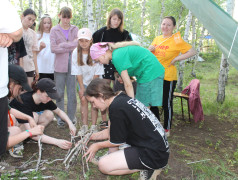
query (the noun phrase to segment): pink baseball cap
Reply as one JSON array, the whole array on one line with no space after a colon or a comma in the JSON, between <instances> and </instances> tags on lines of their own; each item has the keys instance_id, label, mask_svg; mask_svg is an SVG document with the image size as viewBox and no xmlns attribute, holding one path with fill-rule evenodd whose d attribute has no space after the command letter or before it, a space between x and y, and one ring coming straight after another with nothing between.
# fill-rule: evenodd
<instances>
[{"instance_id":1,"label":"pink baseball cap","mask_svg":"<svg viewBox=\"0 0 238 180\"><path fill-rule=\"evenodd\" d=\"M91 40L92 38L92 33L90 29L86 28L83 28L78 31L78 36L77 34L78 39L84 39Z\"/></svg>"},{"instance_id":2,"label":"pink baseball cap","mask_svg":"<svg viewBox=\"0 0 238 180\"><path fill-rule=\"evenodd\" d=\"M90 51L90 55L93 60L98 59L100 56L105 54L108 49L108 46L104 46L109 44L107 43L109 42L99 42L101 43L96 43L91 46Z\"/></svg>"}]
</instances>

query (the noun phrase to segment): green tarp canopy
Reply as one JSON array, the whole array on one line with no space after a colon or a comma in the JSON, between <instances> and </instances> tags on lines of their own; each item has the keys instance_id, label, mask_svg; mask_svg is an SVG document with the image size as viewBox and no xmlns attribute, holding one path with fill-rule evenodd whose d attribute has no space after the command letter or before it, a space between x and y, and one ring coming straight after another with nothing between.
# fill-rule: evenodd
<instances>
[{"instance_id":1,"label":"green tarp canopy","mask_svg":"<svg viewBox=\"0 0 238 180\"><path fill-rule=\"evenodd\" d=\"M217 44L225 56L227 59L228 57L228 62L238 70L238 36L237 31L238 23L226 12L215 3L211 0L181 0L181 1L193 14L204 26L209 32L215 40Z\"/></svg>"}]
</instances>

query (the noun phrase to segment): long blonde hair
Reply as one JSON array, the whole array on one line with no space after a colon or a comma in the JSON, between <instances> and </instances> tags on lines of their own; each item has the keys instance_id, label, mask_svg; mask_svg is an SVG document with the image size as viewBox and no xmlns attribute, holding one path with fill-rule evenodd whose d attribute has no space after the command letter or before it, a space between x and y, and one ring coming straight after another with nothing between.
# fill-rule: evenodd
<instances>
[{"instance_id":1,"label":"long blonde hair","mask_svg":"<svg viewBox=\"0 0 238 180\"><path fill-rule=\"evenodd\" d=\"M81 66L85 65L83 61L83 57L82 48L79 44L78 42L77 51L77 62L79 66ZM90 46L88 51L87 62L86 60L87 65L92 66L93 65L93 61L90 55L90 47L92 46L92 42L91 40Z\"/></svg>"},{"instance_id":2,"label":"long blonde hair","mask_svg":"<svg viewBox=\"0 0 238 180\"><path fill-rule=\"evenodd\" d=\"M37 40L39 40L43 37L44 29L44 20L45 18L49 18L51 23L50 29L51 31L52 25L52 20L49 14L44 14L41 18L41 20L38 28L38 32L40 35L39 39Z\"/></svg>"}]
</instances>

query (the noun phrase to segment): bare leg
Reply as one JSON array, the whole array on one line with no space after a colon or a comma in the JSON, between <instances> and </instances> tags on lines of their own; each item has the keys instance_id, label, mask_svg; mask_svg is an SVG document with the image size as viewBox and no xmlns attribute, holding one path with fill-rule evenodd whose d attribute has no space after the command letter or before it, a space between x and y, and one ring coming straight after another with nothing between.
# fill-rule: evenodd
<instances>
[{"instance_id":1,"label":"bare leg","mask_svg":"<svg viewBox=\"0 0 238 180\"><path fill-rule=\"evenodd\" d=\"M105 174L112 175L120 175L129 174L140 171L138 170L131 170L129 169L125 158L124 151L125 150L119 150L119 151L111 153L111 154L104 156L99 160L98 166L100 171Z\"/></svg>"},{"instance_id":2,"label":"bare leg","mask_svg":"<svg viewBox=\"0 0 238 180\"><path fill-rule=\"evenodd\" d=\"M31 85L33 81L33 77L27 77L29 86L31 87Z\"/></svg>"},{"instance_id":3,"label":"bare leg","mask_svg":"<svg viewBox=\"0 0 238 180\"><path fill-rule=\"evenodd\" d=\"M53 112L49 110L46 110L39 116L37 124L40 125L42 125L46 127L53 119L54 117L54 113Z\"/></svg>"},{"instance_id":4,"label":"bare leg","mask_svg":"<svg viewBox=\"0 0 238 180\"><path fill-rule=\"evenodd\" d=\"M98 113L98 109L94 108L92 104L91 105L91 115L92 121L92 125L96 125L97 121Z\"/></svg>"},{"instance_id":5,"label":"bare leg","mask_svg":"<svg viewBox=\"0 0 238 180\"><path fill-rule=\"evenodd\" d=\"M88 125L88 103L87 99L83 96L84 97L80 98L80 108L82 121L83 125Z\"/></svg>"}]
</instances>

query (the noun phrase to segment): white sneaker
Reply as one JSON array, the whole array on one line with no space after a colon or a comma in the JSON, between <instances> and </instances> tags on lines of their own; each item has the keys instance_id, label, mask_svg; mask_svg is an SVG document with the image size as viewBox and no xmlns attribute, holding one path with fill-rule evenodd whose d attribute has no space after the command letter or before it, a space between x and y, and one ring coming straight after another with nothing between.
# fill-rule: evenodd
<instances>
[{"instance_id":1,"label":"white sneaker","mask_svg":"<svg viewBox=\"0 0 238 180\"><path fill-rule=\"evenodd\" d=\"M22 143L20 143L16 145L9 149L9 153L12 157L19 158L23 158L23 155L24 147Z\"/></svg>"},{"instance_id":2,"label":"white sneaker","mask_svg":"<svg viewBox=\"0 0 238 180\"><path fill-rule=\"evenodd\" d=\"M88 125L83 125L80 129L77 134L79 136L84 136L88 130Z\"/></svg>"},{"instance_id":3,"label":"white sneaker","mask_svg":"<svg viewBox=\"0 0 238 180\"><path fill-rule=\"evenodd\" d=\"M94 132L92 133L98 132L97 127L97 125L91 125L90 130L90 131Z\"/></svg>"},{"instance_id":4,"label":"white sneaker","mask_svg":"<svg viewBox=\"0 0 238 180\"><path fill-rule=\"evenodd\" d=\"M72 122L75 126L77 123L77 118L75 116L74 119L73 118Z\"/></svg>"}]
</instances>

